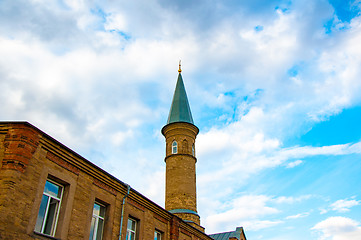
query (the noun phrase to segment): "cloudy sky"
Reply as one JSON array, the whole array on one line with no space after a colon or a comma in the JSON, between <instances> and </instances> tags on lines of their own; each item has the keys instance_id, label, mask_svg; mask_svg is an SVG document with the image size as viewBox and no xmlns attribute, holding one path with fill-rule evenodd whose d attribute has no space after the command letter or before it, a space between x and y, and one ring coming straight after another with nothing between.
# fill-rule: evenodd
<instances>
[{"instance_id":1,"label":"cloudy sky","mask_svg":"<svg viewBox=\"0 0 361 240\"><path fill-rule=\"evenodd\" d=\"M207 0L191 1L141 0L137 1L35 0L0 0L0 119L28 121L164 207L164 139L160 132L166 122L177 78L178 60L182 60L182 73L195 123L201 129L196 142L197 166L198 210L207 233L230 231L243 225L248 239L286 240L313 239L354 240L361 238L361 0L271 0L225 1Z\"/></svg>"}]
</instances>

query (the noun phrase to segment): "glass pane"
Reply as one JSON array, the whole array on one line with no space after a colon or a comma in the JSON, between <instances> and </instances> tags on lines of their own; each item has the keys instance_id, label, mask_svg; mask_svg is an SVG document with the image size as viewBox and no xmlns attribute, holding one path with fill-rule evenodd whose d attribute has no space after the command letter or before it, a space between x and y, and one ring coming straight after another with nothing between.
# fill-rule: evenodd
<instances>
[{"instance_id":1,"label":"glass pane","mask_svg":"<svg viewBox=\"0 0 361 240\"><path fill-rule=\"evenodd\" d=\"M55 199L51 198L48 210L47 217L45 223L44 234L52 235L53 233L54 226L57 215L57 210L59 201Z\"/></svg>"},{"instance_id":2,"label":"glass pane","mask_svg":"<svg viewBox=\"0 0 361 240\"><path fill-rule=\"evenodd\" d=\"M61 189L63 189L59 186L55 184L48 181L47 180L45 185L44 192L45 193L46 193L57 198L60 198L61 194Z\"/></svg>"},{"instance_id":3,"label":"glass pane","mask_svg":"<svg viewBox=\"0 0 361 240\"><path fill-rule=\"evenodd\" d=\"M91 221L91 226L89 240L93 240L94 239L93 236L94 238L95 223L96 219L93 217Z\"/></svg>"},{"instance_id":4,"label":"glass pane","mask_svg":"<svg viewBox=\"0 0 361 240\"><path fill-rule=\"evenodd\" d=\"M129 231L127 231L126 240L131 240L133 235L132 236L133 232Z\"/></svg>"},{"instance_id":5,"label":"glass pane","mask_svg":"<svg viewBox=\"0 0 361 240\"><path fill-rule=\"evenodd\" d=\"M94 215L99 216L104 218L105 214L105 209L107 209L103 206L97 203L94 203L93 214Z\"/></svg>"},{"instance_id":6,"label":"glass pane","mask_svg":"<svg viewBox=\"0 0 361 240\"><path fill-rule=\"evenodd\" d=\"M172 154L177 153L177 142L175 141L173 141L172 146L172 153L174 153Z\"/></svg>"},{"instance_id":7,"label":"glass pane","mask_svg":"<svg viewBox=\"0 0 361 240\"><path fill-rule=\"evenodd\" d=\"M99 216L100 212L100 210L101 206L96 203L94 203L93 214L94 215L95 215Z\"/></svg>"},{"instance_id":8,"label":"glass pane","mask_svg":"<svg viewBox=\"0 0 361 240\"><path fill-rule=\"evenodd\" d=\"M46 210L49 197L45 195L43 195L39 210L39 211L36 224L35 227L35 231L40 232L41 232Z\"/></svg>"},{"instance_id":9,"label":"glass pane","mask_svg":"<svg viewBox=\"0 0 361 240\"><path fill-rule=\"evenodd\" d=\"M127 228L131 230L135 231L135 227L136 223L134 220L130 219L128 219L128 227Z\"/></svg>"},{"instance_id":10,"label":"glass pane","mask_svg":"<svg viewBox=\"0 0 361 240\"><path fill-rule=\"evenodd\" d=\"M101 206L100 204L100 212L99 216L103 217L104 218L105 217L105 213L106 207L105 206Z\"/></svg>"},{"instance_id":11,"label":"glass pane","mask_svg":"<svg viewBox=\"0 0 361 240\"><path fill-rule=\"evenodd\" d=\"M125 239L130 240L134 240L135 238L136 226L137 222L135 220L128 218L127 233L127 238Z\"/></svg>"},{"instance_id":12,"label":"glass pane","mask_svg":"<svg viewBox=\"0 0 361 240\"><path fill-rule=\"evenodd\" d=\"M98 219L98 226L96 240L101 240L102 238L103 233L103 229L104 223L102 219Z\"/></svg>"},{"instance_id":13,"label":"glass pane","mask_svg":"<svg viewBox=\"0 0 361 240\"><path fill-rule=\"evenodd\" d=\"M161 240L161 233L156 231L155 232L155 236L154 240Z\"/></svg>"},{"instance_id":14,"label":"glass pane","mask_svg":"<svg viewBox=\"0 0 361 240\"><path fill-rule=\"evenodd\" d=\"M132 230L135 231L136 227L136 221L132 220Z\"/></svg>"}]
</instances>

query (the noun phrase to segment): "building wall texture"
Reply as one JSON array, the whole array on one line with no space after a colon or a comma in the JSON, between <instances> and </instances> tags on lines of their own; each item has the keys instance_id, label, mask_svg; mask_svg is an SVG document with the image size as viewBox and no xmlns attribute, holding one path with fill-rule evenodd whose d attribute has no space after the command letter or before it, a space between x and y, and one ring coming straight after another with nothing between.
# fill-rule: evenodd
<instances>
[{"instance_id":1,"label":"building wall texture","mask_svg":"<svg viewBox=\"0 0 361 240\"><path fill-rule=\"evenodd\" d=\"M91 221L93 212L93 206L95 201L100 203L106 207L105 221L103 239L119 239L123 197L127 194L127 185L104 171L54 139L30 124L25 122L0 122L0 239L85 239L89 239ZM153 239L155 230L162 233L163 239L180 240L187 239L191 240L212 239L201 231L187 223L177 216L162 208L133 189L131 189L125 200L122 230L122 239L125 239L128 217L137 220L137 239ZM35 227L45 184L49 180L61 184L64 188L56 230L54 237L47 236L36 232ZM195 165L195 158L188 157L184 162L188 161ZM195 206L195 196L191 200L190 206ZM195 172L191 172L193 180L195 189ZM191 135L189 142L191 147L192 139ZM169 157L169 162L174 161Z\"/></svg>"}]
</instances>

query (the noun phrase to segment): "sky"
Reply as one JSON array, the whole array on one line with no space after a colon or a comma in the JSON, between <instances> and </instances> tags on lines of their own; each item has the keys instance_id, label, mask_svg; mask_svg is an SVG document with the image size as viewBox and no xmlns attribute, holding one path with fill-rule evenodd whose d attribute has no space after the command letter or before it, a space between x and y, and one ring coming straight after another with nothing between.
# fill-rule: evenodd
<instances>
[{"instance_id":1,"label":"sky","mask_svg":"<svg viewBox=\"0 0 361 240\"><path fill-rule=\"evenodd\" d=\"M62 0L0 0L0 121L12 120L29 122L160 205L164 207L165 141L160 131L166 123L177 78L178 62L182 61L182 73L195 125L201 130L196 140L198 212L207 233L231 231L242 225L249 240L305 240L361 240L361 10L361 0L272 0L224 1L208 0L190 1L140 0L136 1Z\"/></svg>"}]
</instances>

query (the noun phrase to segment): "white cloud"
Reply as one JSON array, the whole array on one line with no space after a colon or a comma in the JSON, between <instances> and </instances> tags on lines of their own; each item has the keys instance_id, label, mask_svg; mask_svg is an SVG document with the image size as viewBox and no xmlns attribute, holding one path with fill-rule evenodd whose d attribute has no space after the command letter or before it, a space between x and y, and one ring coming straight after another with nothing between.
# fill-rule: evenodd
<instances>
[{"instance_id":1,"label":"white cloud","mask_svg":"<svg viewBox=\"0 0 361 240\"><path fill-rule=\"evenodd\" d=\"M303 212L305 213L301 213L294 215L288 216L284 219L290 220L288 219L297 219L306 217L310 215L310 212Z\"/></svg>"},{"instance_id":2,"label":"white cloud","mask_svg":"<svg viewBox=\"0 0 361 240\"><path fill-rule=\"evenodd\" d=\"M336 211L341 213L350 211L350 208L356 206L357 206L361 204L361 201L353 199L350 200L346 199L341 199L331 204L330 206L333 211Z\"/></svg>"},{"instance_id":3,"label":"white cloud","mask_svg":"<svg viewBox=\"0 0 361 240\"><path fill-rule=\"evenodd\" d=\"M217 164L220 168L207 169L207 166L202 166L206 171L199 176L200 184L207 184L225 179L232 181L237 184L249 176L249 175L267 168L279 166L288 161L292 161L285 166L288 168L300 165L303 161L299 159L315 156L342 155L360 153L360 142L352 144L343 144L319 147L307 146L296 146L287 148L283 148L280 140L276 138L269 138L257 127L262 126L263 118L266 118L261 110L252 110L238 121L225 126L221 129L210 129L208 132L200 134L197 140L197 154L200 159L205 159L208 163ZM238 172L242 174L237 177L229 178L234 174Z\"/></svg>"},{"instance_id":4,"label":"white cloud","mask_svg":"<svg viewBox=\"0 0 361 240\"><path fill-rule=\"evenodd\" d=\"M303 161L301 160L298 160L288 163L286 167L289 168L293 168L303 163Z\"/></svg>"},{"instance_id":5,"label":"white cloud","mask_svg":"<svg viewBox=\"0 0 361 240\"><path fill-rule=\"evenodd\" d=\"M266 228L282 222L280 221L275 221L259 220L259 218L269 215L275 214L279 212L279 210L273 207L267 206L267 204L271 201L271 197L260 195L247 195L235 198L228 202L221 204L220 208L222 212L212 214L207 217L204 221L208 228L207 231L210 232L214 232L221 231L221 229L232 229L238 226L243 226L249 229L257 229Z\"/></svg>"},{"instance_id":6,"label":"white cloud","mask_svg":"<svg viewBox=\"0 0 361 240\"><path fill-rule=\"evenodd\" d=\"M125 17L122 14L118 13L110 13L106 18L106 23L104 24L105 30L111 31L109 30L126 31L127 29L127 25Z\"/></svg>"},{"instance_id":7,"label":"white cloud","mask_svg":"<svg viewBox=\"0 0 361 240\"><path fill-rule=\"evenodd\" d=\"M142 181L142 182L136 190L139 191L146 196L159 205L164 207L165 191L165 168L161 168L160 170L154 170L153 174L147 174Z\"/></svg>"},{"instance_id":8,"label":"white cloud","mask_svg":"<svg viewBox=\"0 0 361 240\"><path fill-rule=\"evenodd\" d=\"M274 202L278 204L292 204L298 202L302 202L302 201L310 199L313 196L309 195L302 195L304 196L294 197L288 197L284 196L278 197L274 199Z\"/></svg>"},{"instance_id":9,"label":"white cloud","mask_svg":"<svg viewBox=\"0 0 361 240\"><path fill-rule=\"evenodd\" d=\"M320 214L325 214L329 211L326 209L320 208L322 209L318 209L320 210Z\"/></svg>"},{"instance_id":10,"label":"white cloud","mask_svg":"<svg viewBox=\"0 0 361 240\"><path fill-rule=\"evenodd\" d=\"M273 219L283 212L281 209L285 204L291 204L300 203L310 198L312 196L307 195L296 197L285 197L287 196L274 197L263 195L242 195L244 196L233 198L227 198L232 200L218 201L214 202L215 206L212 205L213 201L209 204L209 196L207 201L202 199L202 209L205 208L208 216L206 219L202 219L202 224L206 224L208 233L222 231L222 229L232 229L238 226L243 226L248 231L255 231L266 228L272 227L284 223L284 220ZM306 212L293 216L285 217L286 220L307 217L310 212ZM215 199L219 199L218 195Z\"/></svg>"},{"instance_id":11,"label":"white cloud","mask_svg":"<svg viewBox=\"0 0 361 240\"><path fill-rule=\"evenodd\" d=\"M332 240L359 240L361 237L361 227L359 223L349 218L343 217L330 217L325 220L316 224L312 229L319 233L318 239L321 240L329 239Z\"/></svg>"},{"instance_id":12,"label":"white cloud","mask_svg":"<svg viewBox=\"0 0 361 240\"><path fill-rule=\"evenodd\" d=\"M271 220L252 220L250 221L246 221L242 222L242 224L247 231L257 231L263 229L269 228L276 227L281 224L285 222L278 220L271 221Z\"/></svg>"},{"instance_id":13,"label":"white cloud","mask_svg":"<svg viewBox=\"0 0 361 240\"><path fill-rule=\"evenodd\" d=\"M361 204L361 201L359 200L355 200L355 197L351 197L351 199L342 199L338 200L331 204L330 205L328 208L324 208L320 209L320 214L324 214L329 212L330 211L335 211L341 213L349 212L351 207L357 206Z\"/></svg>"},{"instance_id":14,"label":"white cloud","mask_svg":"<svg viewBox=\"0 0 361 240\"><path fill-rule=\"evenodd\" d=\"M83 0L64 0L64 3L69 7L76 11L83 10L86 8L85 1Z\"/></svg>"},{"instance_id":15,"label":"white cloud","mask_svg":"<svg viewBox=\"0 0 361 240\"><path fill-rule=\"evenodd\" d=\"M283 156L289 158L296 158L296 157L300 158L318 155L342 155L354 153L356 152L352 150L352 145L350 144L341 144L337 145L334 145L318 147L306 146L297 146L289 148L282 149L280 153Z\"/></svg>"}]
</instances>

